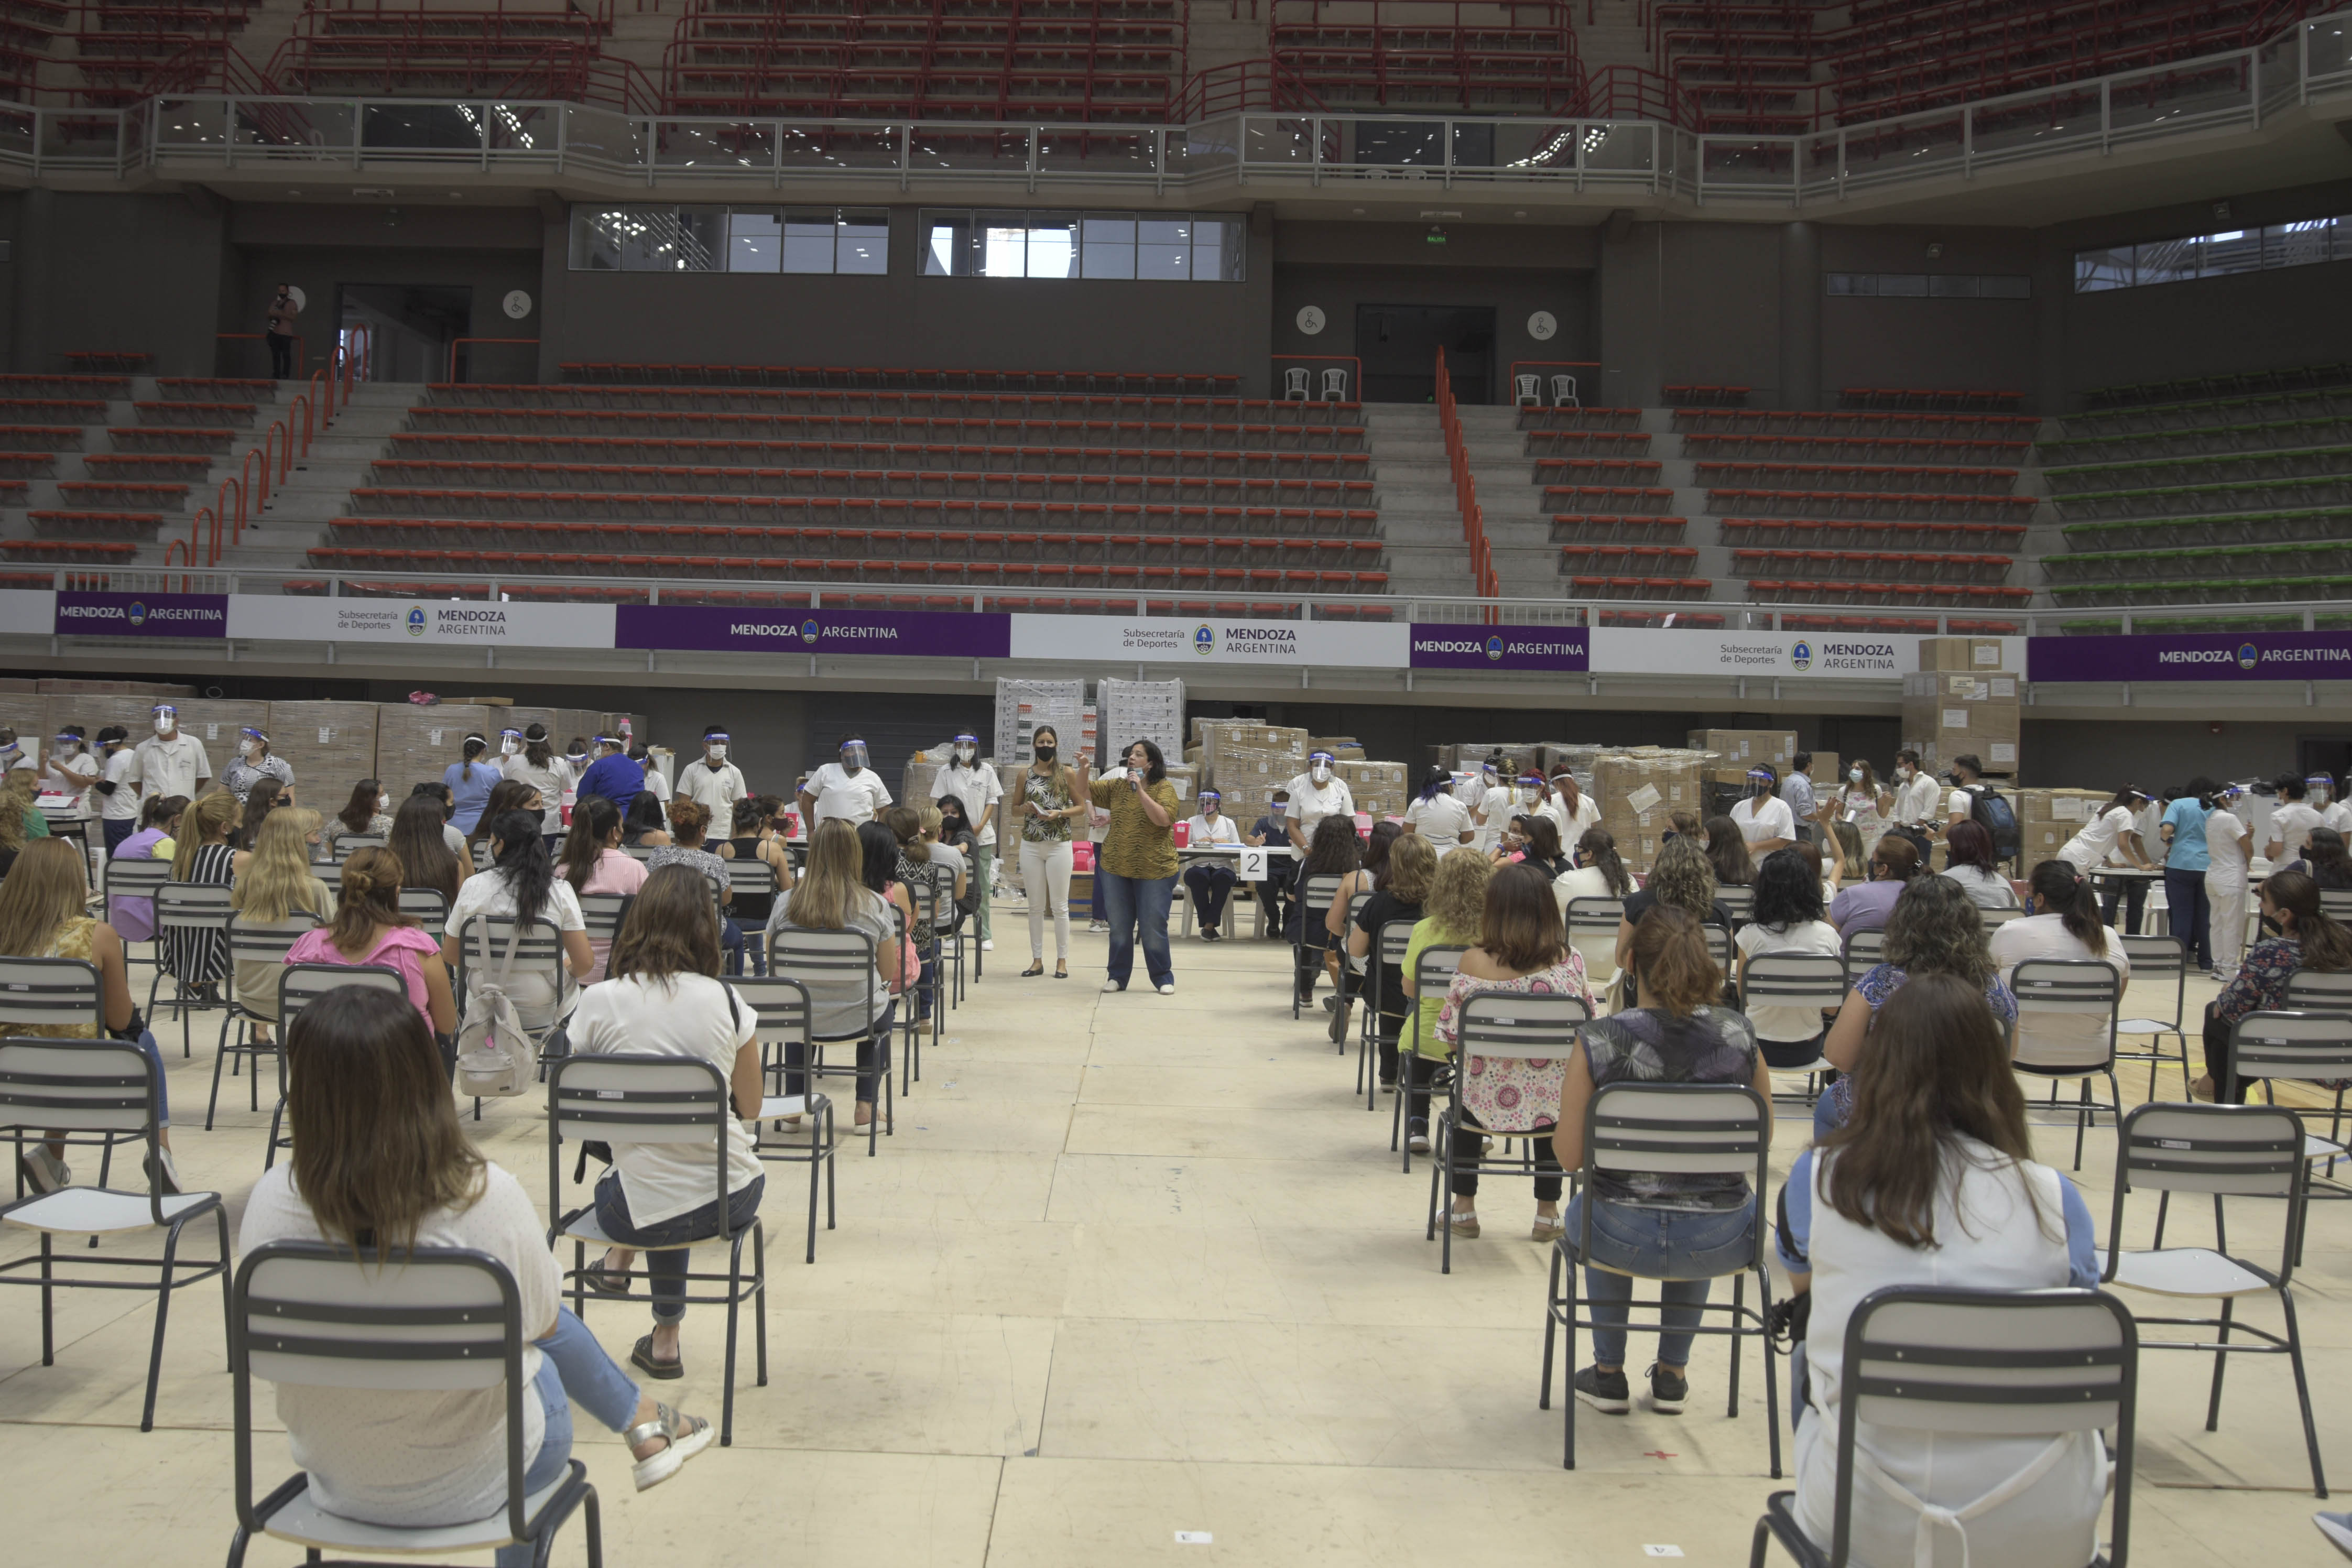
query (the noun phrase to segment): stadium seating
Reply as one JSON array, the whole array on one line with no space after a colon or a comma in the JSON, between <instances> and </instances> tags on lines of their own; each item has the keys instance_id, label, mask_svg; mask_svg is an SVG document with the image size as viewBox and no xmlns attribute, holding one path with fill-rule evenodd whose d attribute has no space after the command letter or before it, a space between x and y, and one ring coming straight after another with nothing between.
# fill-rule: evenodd
<instances>
[{"instance_id":1,"label":"stadium seating","mask_svg":"<svg viewBox=\"0 0 2352 1568\"><path fill-rule=\"evenodd\" d=\"M0 376L0 420L9 426L0 439L0 472L25 477L0 479L0 504L23 505L26 478L54 478L58 504L28 509L25 515L31 540L7 541L4 552L12 560L131 564L143 545L152 545L165 531L177 531L191 510L213 500L201 489L215 456L226 455L237 437L251 440L260 399L271 395L274 384L264 381L159 377L156 398L128 403L138 423L107 429L107 450L83 452L88 426L101 426L131 397L132 383L125 374L83 374ZM48 466L36 474L31 468L37 457ZM39 416L58 423L16 424Z\"/></svg>"},{"instance_id":2,"label":"stadium seating","mask_svg":"<svg viewBox=\"0 0 2352 1568\"><path fill-rule=\"evenodd\" d=\"M1577 55L1573 5L1566 0L1423 0L1383 6L1375 0L1273 0L1268 37L1272 58L1321 101L1334 108L1383 107L1430 111L1456 109L1490 112L1579 113L1585 108L1585 80Z\"/></svg>"}]
</instances>

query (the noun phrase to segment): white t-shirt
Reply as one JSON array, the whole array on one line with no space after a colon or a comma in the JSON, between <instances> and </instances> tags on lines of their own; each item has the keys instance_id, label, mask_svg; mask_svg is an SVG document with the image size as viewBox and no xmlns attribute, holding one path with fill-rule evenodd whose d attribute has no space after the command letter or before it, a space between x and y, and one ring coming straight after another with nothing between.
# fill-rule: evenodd
<instances>
[{"instance_id":1,"label":"white t-shirt","mask_svg":"<svg viewBox=\"0 0 2352 1568\"><path fill-rule=\"evenodd\" d=\"M2245 824L2227 809L2217 809L2207 816L2204 826L2205 839L2209 854L2208 879L2228 886L2245 887L2248 870L2245 857L2240 853L2239 846L2249 831Z\"/></svg>"},{"instance_id":2,"label":"white t-shirt","mask_svg":"<svg viewBox=\"0 0 2352 1568\"><path fill-rule=\"evenodd\" d=\"M137 759L134 750L125 746L104 758L103 777L117 786L111 794L99 795L100 816L107 820L137 820L143 804L137 784Z\"/></svg>"},{"instance_id":3,"label":"white t-shirt","mask_svg":"<svg viewBox=\"0 0 2352 1568\"><path fill-rule=\"evenodd\" d=\"M1213 825L1204 816L1197 815L1189 820L1187 826L1188 846L1214 844L1239 846L1241 841L1238 825L1230 817L1221 813Z\"/></svg>"},{"instance_id":4,"label":"white t-shirt","mask_svg":"<svg viewBox=\"0 0 2352 1568\"><path fill-rule=\"evenodd\" d=\"M1946 804L1947 821L1969 820L1973 815L1974 796L1968 788L1953 787L1948 793Z\"/></svg>"},{"instance_id":5,"label":"white t-shirt","mask_svg":"<svg viewBox=\"0 0 2352 1568\"><path fill-rule=\"evenodd\" d=\"M2277 858L2282 863L2299 858L2307 845L2312 828L2326 825L2320 813L2305 802L2288 802L2274 808L2271 816L2271 837L2284 843L2283 854Z\"/></svg>"},{"instance_id":6,"label":"white t-shirt","mask_svg":"<svg viewBox=\"0 0 2352 1568\"><path fill-rule=\"evenodd\" d=\"M505 1501L507 1477L504 1390L499 1385L458 1391L358 1391L320 1385L278 1384L276 1413L288 1430L294 1463L308 1472L313 1500L331 1512L369 1522L416 1526L464 1523L489 1515ZM521 1374L527 1383L537 1375L542 1353L529 1342L555 1322L562 1286L541 1219L515 1177L490 1163L480 1197L467 1209L437 1211L419 1224L416 1245L476 1249L499 1259L513 1276L519 1290L522 1331ZM236 1243L241 1255L269 1242L324 1240L313 1215L294 1186L290 1163L265 1173L247 1199ZM544 1409L528 1390L521 1398L525 1468L535 1458L544 1436Z\"/></svg>"},{"instance_id":7,"label":"white t-shirt","mask_svg":"<svg viewBox=\"0 0 2352 1568\"><path fill-rule=\"evenodd\" d=\"M1733 940L1739 952L1750 958L1771 953L1797 953L1838 956L1843 951L1836 927L1824 921L1811 921L1776 932L1754 921L1739 928ZM1799 1006L1756 1005L1746 1013L1759 1039L1802 1042L1822 1033L1825 1024L1819 1010Z\"/></svg>"},{"instance_id":8,"label":"white t-shirt","mask_svg":"<svg viewBox=\"0 0 2352 1568\"><path fill-rule=\"evenodd\" d=\"M2321 813L2323 825L2352 839L2352 805L2343 801L2335 801Z\"/></svg>"},{"instance_id":9,"label":"white t-shirt","mask_svg":"<svg viewBox=\"0 0 2352 1568\"><path fill-rule=\"evenodd\" d=\"M730 1079L739 1050L754 1040L758 1019L751 1006L736 998L730 1010L730 989L714 977L680 973L667 983L621 975L586 988L566 1030L575 1053L671 1056L708 1061ZM685 1214L714 1201L713 1162L708 1143L634 1143L614 1138L611 1144L632 1221L641 1228ZM739 1117L726 1118L729 1192L740 1191L762 1173L752 1139Z\"/></svg>"},{"instance_id":10,"label":"white t-shirt","mask_svg":"<svg viewBox=\"0 0 2352 1568\"><path fill-rule=\"evenodd\" d=\"M1302 837L1311 841L1318 824L1328 816L1342 816L1353 820L1355 806L1349 787L1335 775L1328 784L1317 787L1308 773L1303 773L1291 780L1287 787L1290 798L1287 817L1297 824Z\"/></svg>"},{"instance_id":11,"label":"white t-shirt","mask_svg":"<svg viewBox=\"0 0 2352 1568\"><path fill-rule=\"evenodd\" d=\"M100 777L100 761L84 749L72 757L58 759L58 767L79 781L79 786L70 792L75 810L86 814L90 810L96 797L90 786ZM47 776L49 786L55 787L54 774Z\"/></svg>"},{"instance_id":12,"label":"white t-shirt","mask_svg":"<svg viewBox=\"0 0 2352 1568\"><path fill-rule=\"evenodd\" d=\"M1585 829L1599 823L1601 814L1598 803L1589 795L1580 791L1575 811L1571 813L1567 809L1563 796L1556 790L1540 808L1553 819L1559 832L1563 849L1571 851Z\"/></svg>"},{"instance_id":13,"label":"white t-shirt","mask_svg":"<svg viewBox=\"0 0 2352 1568\"><path fill-rule=\"evenodd\" d=\"M751 793L741 773L732 762L724 762L714 771L704 758L698 757L678 773L674 793L685 795L711 812L711 837L720 839L732 834L733 804L749 797Z\"/></svg>"},{"instance_id":14,"label":"white t-shirt","mask_svg":"<svg viewBox=\"0 0 2352 1568\"><path fill-rule=\"evenodd\" d=\"M1469 808L1449 793L1442 793L1426 800L1415 799L1405 810L1403 819L1441 855L1462 845L1461 835L1473 829Z\"/></svg>"},{"instance_id":15,"label":"white t-shirt","mask_svg":"<svg viewBox=\"0 0 2352 1568\"><path fill-rule=\"evenodd\" d=\"M1988 872L1978 867L1962 865L1948 867L1937 874L1960 884L1967 892L1972 903L1980 909L2009 909L2018 907L2018 900L2013 888L2007 879L1995 872Z\"/></svg>"},{"instance_id":16,"label":"white t-shirt","mask_svg":"<svg viewBox=\"0 0 2352 1568\"><path fill-rule=\"evenodd\" d=\"M198 781L215 776L204 744L184 731L177 731L169 742L152 734L135 748L136 777L142 783L148 795L158 796L176 795L195 798Z\"/></svg>"},{"instance_id":17,"label":"white t-shirt","mask_svg":"<svg viewBox=\"0 0 2352 1568\"><path fill-rule=\"evenodd\" d=\"M977 765L969 769L951 764L940 770L934 777L930 795L934 802L952 794L962 801L968 822L977 822L988 806L998 805L1003 794L1002 781L993 768ZM997 843L996 816L992 813L978 833L978 843L984 847Z\"/></svg>"},{"instance_id":18,"label":"white t-shirt","mask_svg":"<svg viewBox=\"0 0 2352 1568\"><path fill-rule=\"evenodd\" d=\"M1895 820L1907 826L1935 822L1941 787L1932 776L1920 772L1900 789L1895 803Z\"/></svg>"},{"instance_id":19,"label":"white t-shirt","mask_svg":"<svg viewBox=\"0 0 2352 1568\"><path fill-rule=\"evenodd\" d=\"M453 823L444 822L441 831L445 843L458 859L460 866L470 871L472 863L465 835L457 828Z\"/></svg>"},{"instance_id":20,"label":"white t-shirt","mask_svg":"<svg viewBox=\"0 0 2352 1568\"><path fill-rule=\"evenodd\" d=\"M1990 952L2001 969L2003 984L2011 984L2017 964L2030 959L2102 960L2115 966L2127 984L2131 968L2118 933L2107 930L2103 952L2095 954L2083 941L2065 930L2062 914L2027 915L1998 926L1990 936ZM2104 1016L2083 1013L2044 1013L2021 1003L2017 1026L2022 1053L2029 1039L2038 1047L2037 1056L2066 1061L2095 1062L2105 1056L2109 1040L2108 1019Z\"/></svg>"},{"instance_id":21,"label":"white t-shirt","mask_svg":"<svg viewBox=\"0 0 2352 1568\"><path fill-rule=\"evenodd\" d=\"M1770 839L1795 840L1795 816L1787 802L1775 796L1760 797L1750 796L1735 803L1729 813L1730 819L1738 826L1744 841L1750 846Z\"/></svg>"},{"instance_id":22,"label":"white t-shirt","mask_svg":"<svg viewBox=\"0 0 2352 1568\"><path fill-rule=\"evenodd\" d=\"M453 935L463 931L465 920L477 913L513 916L518 909L508 874L496 868L468 876L458 889L444 929ZM540 1030L554 1023L562 998L543 966L525 966L519 957L505 987L524 1027ZM560 874L552 881L540 915L541 921L565 931L586 930L576 893ZM468 957L468 1001L484 971L475 958ZM504 950L502 939L493 938L488 973L495 973ZM470 953L473 941L469 935L466 945Z\"/></svg>"},{"instance_id":23,"label":"white t-shirt","mask_svg":"<svg viewBox=\"0 0 2352 1568\"><path fill-rule=\"evenodd\" d=\"M879 811L892 804L893 797L877 772L869 765L853 776L837 763L827 763L812 773L803 788L814 801L815 825L838 816L855 826L875 819Z\"/></svg>"},{"instance_id":24,"label":"white t-shirt","mask_svg":"<svg viewBox=\"0 0 2352 1568\"><path fill-rule=\"evenodd\" d=\"M2103 812L2095 820L2089 822L2058 851L2058 857L2074 867L2078 872L2086 872L2104 864L2116 847L2122 834L2131 829L2133 814L2126 807L2116 806Z\"/></svg>"}]
</instances>

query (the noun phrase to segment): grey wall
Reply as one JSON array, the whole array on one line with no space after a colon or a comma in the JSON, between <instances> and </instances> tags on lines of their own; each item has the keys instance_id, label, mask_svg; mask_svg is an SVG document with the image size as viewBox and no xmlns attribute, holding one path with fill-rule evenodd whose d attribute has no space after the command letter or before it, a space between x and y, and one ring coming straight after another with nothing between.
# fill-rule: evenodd
<instances>
[{"instance_id":1,"label":"grey wall","mask_svg":"<svg viewBox=\"0 0 2352 1568\"><path fill-rule=\"evenodd\" d=\"M16 225L7 363L17 371L55 373L66 369L65 352L84 349L147 351L158 374L211 374L225 259L227 205L200 190L167 196L79 194L41 188L24 192L13 204Z\"/></svg>"},{"instance_id":2,"label":"grey wall","mask_svg":"<svg viewBox=\"0 0 2352 1568\"><path fill-rule=\"evenodd\" d=\"M2021 728L2021 752L2026 784L2111 789L2128 784L2154 792L2201 773L2219 780L2269 776L2299 767L2298 741L2308 736L2343 741L2351 726L2315 719L2307 723L2224 722L2222 733L2215 736L2205 721L2122 721L2088 723L2028 720Z\"/></svg>"},{"instance_id":3,"label":"grey wall","mask_svg":"<svg viewBox=\"0 0 2352 1568\"><path fill-rule=\"evenodd\" d=\"M1838 389L1847 386L1917 386L2037 391L2041 300L1827 297L1822 302L1822 388L1833 405ZM2038 295L2043 281L2034 274L2045 243L2025 229L1822 226L1820 269L1823 273L2008 274L2032 277ZM1929 245L1940 246L1940 257L1928 257ZM1826 286L1817 278L1811 286L1818 293Z\"/></svg>"}]
</instances>

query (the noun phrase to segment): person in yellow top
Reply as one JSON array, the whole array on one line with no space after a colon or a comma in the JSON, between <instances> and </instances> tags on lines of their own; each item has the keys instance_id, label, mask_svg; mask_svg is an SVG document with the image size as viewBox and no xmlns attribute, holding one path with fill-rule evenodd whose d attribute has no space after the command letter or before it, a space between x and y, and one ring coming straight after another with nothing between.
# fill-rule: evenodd
<instances>
[{"instance_id":1,"label":"person in yellow top","mask_svg":"<svg viewBox=\"0 0 2352 1568\"><path fill-rule=\"evenodd\" d=\"M1094 805L1109 812L1111 819L1098 852L1095 874L1101 881L1110 930L1105 992L1124 992L1130 978L1139 924L1147 970L1157 991L1163 995L1175 992L1167 924L1178 867L1171 828L1178 813L1178 795L1166 776L1163 754L1151 741L1137 741L1125 752L1125 771L1092 781L1088 786Z\"/></svg>"}]
</instances>

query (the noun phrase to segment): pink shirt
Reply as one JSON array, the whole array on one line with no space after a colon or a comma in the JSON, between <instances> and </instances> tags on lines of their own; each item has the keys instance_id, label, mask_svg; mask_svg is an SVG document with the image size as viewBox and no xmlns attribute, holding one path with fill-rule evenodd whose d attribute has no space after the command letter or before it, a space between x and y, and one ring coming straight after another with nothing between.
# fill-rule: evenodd
<instances>
[{"instance_id":1,"label":"pink shirt","mask_svg":"<svg viewBox=\"0 0 2352 1568\"><path fill-rule=\"evenodd\" d=\"M319 963L354 967L374 964L393 968L400 973L411 1002L431 1025L429 1000L419 964L422 956L439 954L439 944L417 926L391 928L381 932L374 946L367 954L354 962L332 945L328 928L320 927L304 933L289 951L285 962Z\"/></svg>"},{"instance_id":2,"label":"pink shirt","mask_svg":"<svg viewBox=\"0 0 2352 1568\"><path fill-rule=\"evenodd\" d=\"M646 864L621 850L608 847L601 850L598 859L583 885L575 890L589 894L635 894L650 874ZM611 940L592 938L590 942L595 963L584 984L604 981Z\"/></svg>"}]
</instances>

